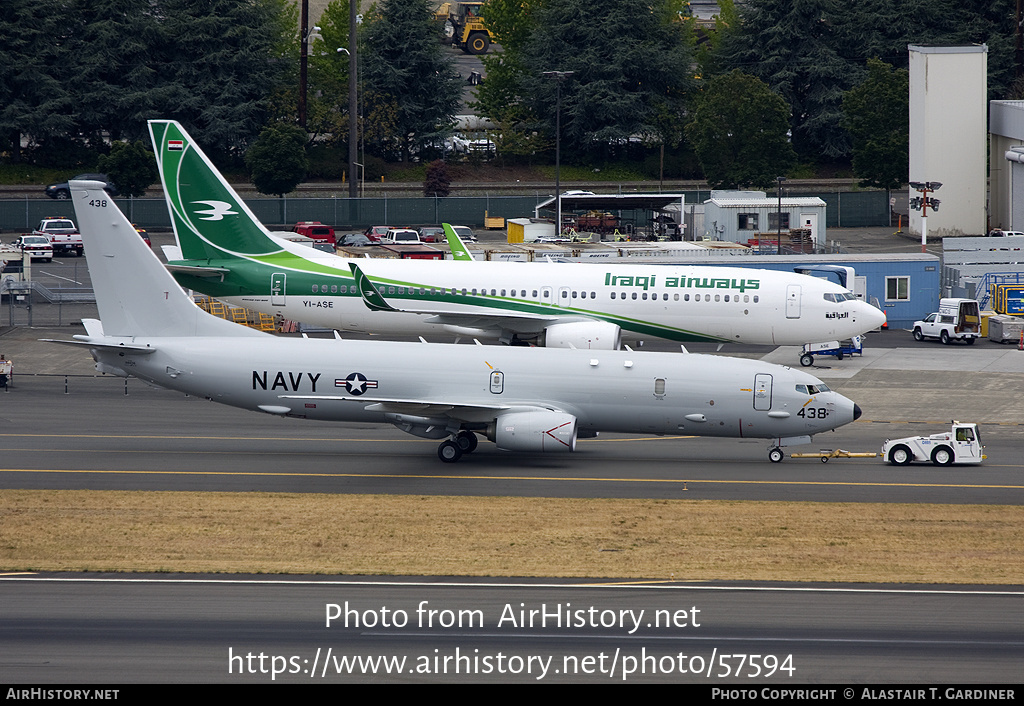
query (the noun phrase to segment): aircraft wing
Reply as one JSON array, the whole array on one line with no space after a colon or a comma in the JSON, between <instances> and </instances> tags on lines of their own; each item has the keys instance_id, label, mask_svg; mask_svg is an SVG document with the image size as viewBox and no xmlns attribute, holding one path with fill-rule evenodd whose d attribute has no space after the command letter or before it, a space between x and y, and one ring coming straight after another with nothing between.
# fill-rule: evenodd
<instances>
[{"instance_id":1,"label":"aircraft wing","mask_svg":"<svg viewBox=\"0 0 1024 706\"><path fill-rule=\"evenodd\" d=\"M548 326L558 322L590 320L586 317L556 316L528 312L510 311L499 314L489 314L440 310L436 308L426 309L416 306L414 301L399 301L388 300L365 274L355 261L349 264L364 302L368 308L374 311L402 312L429 315L428 323L466 327L500 329L526 333L538 333Z\"/></svg>"},{"instance_id":2,"label":"aircraft wing","mask_svg":"<svg viewBox=\"0 0 1024 706\"><path fill-rule=\"evenodd\" d=\"M364 405L367 410L404 418L429 419L439 420L450 419L471 423L485 423L493 419L498 413L510 411L552 411L552 408L539 405L484 404L471 402L460 402L420 399L391 399L353 394L343 395L281 395L278 399L299 401L310 403L329 401L349 402Z\"/></svg>"}]
</instances>

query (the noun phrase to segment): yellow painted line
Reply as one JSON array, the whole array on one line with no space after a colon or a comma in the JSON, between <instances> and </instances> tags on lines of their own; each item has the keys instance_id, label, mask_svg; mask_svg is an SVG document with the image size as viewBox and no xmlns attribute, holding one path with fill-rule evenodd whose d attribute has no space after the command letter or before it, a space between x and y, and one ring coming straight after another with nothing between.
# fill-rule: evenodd
<instances>
[{"instance_id":1,"label":"yellow painted line","mask_svg":"<svg viewBox=\"0 0 1024 706\"><path fill-rule=\"evenodd\" d=\"M587 477L508 476L450 475L422 474L377 474L329 473L248 472L186 471L91 470L41 469L0 469L0 473L82 474L129 475L206 476L239 477L340 478L462 480L584 482L629 483L706 484L806 486L863 487L991 489L1007 489L1024 490L1024 485L989 485L967 484L859 482L821 481L741 480Z\"/></svg>"}]
</instances>

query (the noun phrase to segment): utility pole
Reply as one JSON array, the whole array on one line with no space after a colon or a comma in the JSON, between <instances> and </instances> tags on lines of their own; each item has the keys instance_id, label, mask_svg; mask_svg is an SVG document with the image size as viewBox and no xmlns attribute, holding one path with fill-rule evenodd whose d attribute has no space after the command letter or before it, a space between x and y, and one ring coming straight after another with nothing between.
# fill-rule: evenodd
<instances>
[{"instance_id":1,"label":"utility pole","mask_svg":"<svg viewBox=\"0 0 1024 706\"><path fill-rule=\"evenodd\" d=\"M554 79L556 83L556 167L555 186L556 208L556 236L561 235L562 225L561 192L560 185L560 89L563 81L573 75L574 71L550 71L541 73L545 77Z\"/></svg>"}]
</instances>

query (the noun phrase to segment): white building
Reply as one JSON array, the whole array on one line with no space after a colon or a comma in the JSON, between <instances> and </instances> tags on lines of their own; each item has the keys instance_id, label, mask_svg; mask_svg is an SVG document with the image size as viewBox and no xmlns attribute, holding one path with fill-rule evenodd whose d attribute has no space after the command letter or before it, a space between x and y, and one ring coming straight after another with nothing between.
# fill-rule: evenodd
<instances>
[{"instance_id":1,"label":"white building","mask_svg":"<svg viewBox=\"0 0 1024 706\"><path fill-rule=\"evenodd\" d=\"M779 220L780 203L778 198L759 191L712 191L712 198L704 202L704 236L720 240L745 243L750 239L772 237L779 232ZM825 242L825 201L817 197L796 197L784 195L781 200L781 231L784 236L797 228L810 230L812 240L816 245Z\"/></svg>"},{"instance_id":2,"label":"white building","mask_svg":"<svg viewBox=\"0 0 1024 706\"><path fill-rule=\"evenodd\" d=\"M981 235L986 233L986 169L987 45L951 46L929 46L909 45L910 105L909 177L911 182L939 182L943 187L932 196L941 200L939 211L928 211L927 231L929 235ZM910 212L910 231L921 234L921 211ZM920 195L914 189L910 189L910 198Z\"/></svg>"}]
</instances>

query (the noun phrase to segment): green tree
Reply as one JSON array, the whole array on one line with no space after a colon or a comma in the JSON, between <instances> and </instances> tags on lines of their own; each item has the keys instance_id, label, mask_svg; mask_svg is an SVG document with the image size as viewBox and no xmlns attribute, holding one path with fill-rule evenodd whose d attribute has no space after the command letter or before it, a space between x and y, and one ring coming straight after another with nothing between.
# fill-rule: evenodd
<instances>
[{"instance_id":1,"label":"green tree","mask_svg":"<svg viewBox=\"0 0 1024 706\"><path fill-rule=\"evenodd\" d=\"M843 100L844 124L853 138L853 166L862 186L874 186L891 190L899 188L908 181L909 149L909 73L904 69L897 70L878 59L868 59L868 76L863 82L846 93Z\"/></svg>"},{"instance_id":2,"label":"green tree","mask_svg":"<svg viewBox=\"0 0 1024 706\"><path fill-rule=\"evenodd\" d=\"M366 19L363 34L361 80L364 88L367 122L375 112L385 112L393 117L394 128L376 142L376 148L385 154L394 153L407 162L413 150L439 141L451 133L461 91L461 84L440 44L439 28L426 0L382 0L373 13ZM365 140L371 142L371 131L368 124Z\"/></svg>"},{"instance_id":3,"label":"green tree","mask_svg":"<svg viewBox=\"0 0 1024 706\"><path fill-rule=\"evenodd\" d=\"M792 109L792 134L793 146L802 159L814 161L821 157L832 159L845 157L850 151L849 135L842 126L842 96L865 75L862 65L850 61L845 54L851 50L850 23L857 21L854 5L836 0L753 0L741 9L742 26L740 31L726 37L722 47L723 65L736 68L759 78L785 99Z\"/></svg>"},{"instance_id":4,"label":"green tree","mask_svg":"<svg viewBox=\"0 0 1024 706\"><path fill-rule=\"evenodd\" d=\"M262 131L254 144L246 151L245 160L254 184L261 193L281 196L292 191L305 177L308 165L305 149L308 136L303 129L295 125L277 123L269 126Z\"/></svg>"},{"instance_id":5,"label":"green tree","mask_svg":"<svg viewBox=\"0 0 1024 706\"><path fill-rule=\"evenodd\" d=\"M9 152L15 162L21 159L20 148L22 137L27 135L36 140L44 140L50 137L68 135L74 131L72 87L61 80L59 70L63 59L62 44L66 36L62 20L62 8L59 0L4 0L0 5L0 84L0 151Z\"/></svg>"},{"instance_id":6,"label":"green tree","mask_svg":"<svg viewBox=\"0 0 1024 706\"><path fill-rule=\"evenodd\" d=\"M654 142L671 142L684 111L686 97L693 88L692 53L685 41L683 24L673 19L675 4L669 0L568 0L543 4L536 12L536 27L517 58L523 64L521 98L550 134L554 135L556 91L555 81L542 76L545 71L573 71L573 77L562 84L562 146L568 159L592 159L640 136Z\"/></svg>"},{"instance_id":7,"label":"green tree","mask_svg":"<svg viewBox=\"0 0 1024 706\"><path fill-rule=\"evenodd\" d=\"M779 175L784 175L795 161L795 154L787 138L789 109L784 100L759 79L735 70L728 74L714 78L707 82L686 131L709 183L715 188L766 187Z\"/></svg>"},{"instance_id":8,"label":"green tree","mask_svg":"<svg viewBox=\"0 0 1024 706\"><path fill-rule=\"evenodd\" d=\"M131 143L121 142L114 142L109 155L100 155L97 166L98 171L105 173L116 184L121 195L129 197L140 197L145 194L145 190L159 178L154 154L148 150L142 141L135 141Z\"/></svg>"},{"instance_id":9,"label":"green tree","mask_svg":"<svg viewBox=\"0 0 1024 706\"><path fill-rule=\"evenodd\" d=\"M159 69L152 95L152 110L162 117L188 121L194 138L202 143L207 153L242 151L267 121L270 94L298 61L297 54L282 61L278 55L295 31L295 26L287 23L295 15L288 11L284 0L207 0L199 4L192 0L157 0L161 11L155 59Z\"/></svg>"},{"instance_id":10,"label":"green tree","mask_svg":"<svg viewBox=\"0 0 1024 706\"><path fill-rule=\"evenodd\" d=\"M851 154L852 140L844 126L843 95L866 78L865 57L876 56L898 68L908 67L907 44L958 44L987 43L990 98L1005 96L1012 78L1013 6L1012 0L928 0L868 0L849 4L836 0L747 0L739 10L740 28L726 33L711 65L726 70L737 68L761 79L785 98L792 108L791 128L794 147L803 160L844 159Z\"/></svg>"},{"instance_id":11,"label":"green tree","mask_svg":"<svg viewBox=\"0 0 1024 706\"><path fill-rule=\"evenodd\" d=\"M67 36L62 45L66 74L75 96L74 115L77 133L88 138L92 144L102 144L107 139L116 141L125 138L143 139L147 137L146 120L152 116L153 91L160 69L155 65L153 49L158 46L159 23L152 16L151 3L144 0L115 0L99 3L88 0L67 0L66 9Z\"/></svg>"}]
</instances>

